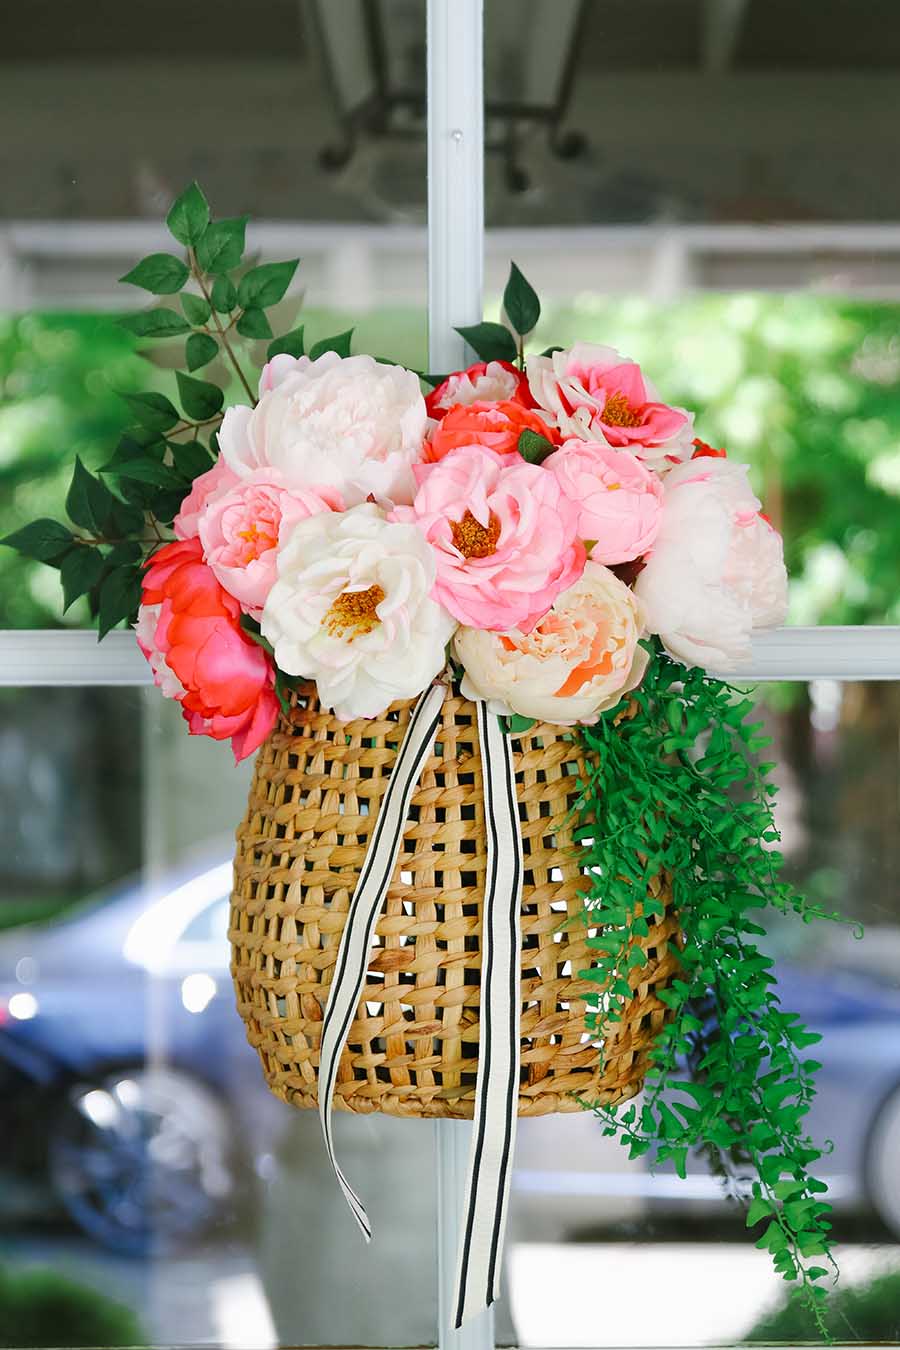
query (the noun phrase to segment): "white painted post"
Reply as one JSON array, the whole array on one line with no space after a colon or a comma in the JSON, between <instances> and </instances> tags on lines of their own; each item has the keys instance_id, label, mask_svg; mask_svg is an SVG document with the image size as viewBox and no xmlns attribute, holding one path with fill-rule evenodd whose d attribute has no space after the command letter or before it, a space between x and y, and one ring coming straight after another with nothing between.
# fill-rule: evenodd
<instances>
[{"instance_id":1,"label":"white painted post","mask_svg":"<svg viewBox=\"0 0 900 1350\"><path fill-rule=\"evenodd\" d=\"M428 254L429 370L443 374L462 367L471 355L454 328L479 322L482 316L483 236L483 0L427 0L428 89ZM469 1320L461 1330L454 1329L452 1305L456 1258L471 1129L469 1122L436 1121L438 1229L439 1350L494 1350L494 1319L491 1311Z\"/></svg>"}]
</instances>

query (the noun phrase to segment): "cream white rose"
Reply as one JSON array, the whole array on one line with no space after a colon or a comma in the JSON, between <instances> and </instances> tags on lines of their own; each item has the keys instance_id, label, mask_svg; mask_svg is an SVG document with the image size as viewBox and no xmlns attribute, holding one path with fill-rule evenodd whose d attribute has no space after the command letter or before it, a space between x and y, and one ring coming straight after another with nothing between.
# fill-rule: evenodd
<instances>
[{"instance_id":1,"label":"cream white rose","mask_svg":"<svg viewBox=\"0 0 900 1350\"><path fill-rule=\"evenodd\" d=\"M515 630L500 634L461 626L454 637L454 650L465 671L461 686L465 697L486 699L491 710L501 715L515 714L560 725L592 722L642 681L649 653L637 643L642 631L642 618L635 594L604 566L588 561L580 579L558 597L551 610L527 635Z\"/></svg>"},{"instance_id":2,"label":"cream white rose","mask_svg":"<svg viewBox=\"0 0 900 1350\"><path fill-rule=\"evenodd\" d=\"M320 701L342 719L379 716L393 701L416 697L444 667L446 646L456 622L431 596L436 574L433 552L417 526L388 522L377 505L365 503L343 513L324 513L297 522L278 546L278 577L268 594L261 620L262 635L272 644L277 665L288 674L316 680Z\"/></svg>"},{"instance_id":3,"label":"cream white rose","mask_svg":"<svg viewBox=\"0 0 900 1350\"><path fill-rule=\"evenodd\" d=\"M380 500L409 504L416 489L411 466L419 459L428 419L417 376L404 368L380 364L367 354L342 358L330 351L315 360L279 355L262 370L258 407L236 406L226 412L219 434L220 451L232 471L243 478L261 468L278 470L287 488L329 487L338 491L349 506L365 500L370 494Z\"/></svg>"},{"instance_id":4,"label":"cream white rose","mask_svg":"<svg viewBox=\"0 0 900 1350\"><path fill-rule=\"evenodd\" d=\"M676 467L666 478L662 524L651 554L635 585L650 632L658 633L670 654L687 664L727 671L751 655L751 630L783 623L787 605L787 582L781 537L760 514L760 503L751 488L746 467L723 458L703 458Z\"/></svg>"}]
</instances>

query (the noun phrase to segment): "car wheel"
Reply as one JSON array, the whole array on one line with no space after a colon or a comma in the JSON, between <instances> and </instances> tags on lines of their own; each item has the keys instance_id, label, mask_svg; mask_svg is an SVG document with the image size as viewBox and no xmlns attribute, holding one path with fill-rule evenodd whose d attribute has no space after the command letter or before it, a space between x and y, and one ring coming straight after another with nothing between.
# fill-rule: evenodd
<instances>
[{"instance_id":1,"label":"car wheel","mask_svg":"<svg viewBox=\"0 0 900 1350\"><path fill-rule=\"evenodd\" d=\"M868 1137L866 1153L866 1182L872 1204L879 1216L896 1237L900 1238L900 1173L896 1164L900 1155L900 1085L886 1099L877 1114Z\"/></svg>"},{"instance_id":2,"label":"car wheel","mask_svg":"<svg viewBox=\"0 0 900 1350\"><path fill-rule=\"evenodd\" d=\"M49 1166L52 1184L65 1209L84 1232L106 1246L135 1255L179 1246L224 1218L234 1204L236 1188L234 1136L225 1106L208 1087L176 1069L140 1067L113 1071L94 1083L79 1082L69 1090L64 1107L50 1129Z\"/></svg>"}]
</instances>

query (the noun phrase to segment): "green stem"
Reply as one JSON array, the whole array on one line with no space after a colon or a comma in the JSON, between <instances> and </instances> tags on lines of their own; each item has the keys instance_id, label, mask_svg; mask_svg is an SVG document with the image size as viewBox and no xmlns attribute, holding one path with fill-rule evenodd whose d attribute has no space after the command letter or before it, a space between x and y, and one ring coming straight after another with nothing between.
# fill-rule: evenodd
<instances>
[{"instance_id":1,"label":"green stem","mask_svg":"<svg viewBox=\"0 0 900 1350\"><path fill-rule=\"evenodd\" d=\"M190 248L189 257L192 274L197 282L205 299L210 306L210 310L217 334L246 393L253 407L257 406L257 400L253 392L227 336L227 330L223 327L216 311L212 304L210 291L206 284L204 276L197 263L195 251Z\"/></svg>"}]
</instances>

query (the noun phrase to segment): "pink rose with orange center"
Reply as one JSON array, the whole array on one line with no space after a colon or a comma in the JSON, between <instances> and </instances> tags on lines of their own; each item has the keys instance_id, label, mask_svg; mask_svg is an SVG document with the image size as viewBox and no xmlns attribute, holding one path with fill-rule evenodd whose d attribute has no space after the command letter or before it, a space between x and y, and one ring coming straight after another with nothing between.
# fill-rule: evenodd
<instances>
[{"instance_id":1,"label":"pink rose with orange center","mask_svg":"<svg viewBox=\"0 0 900 1350\"><path fill-rule=\"evenodd\" d=\"M486 699L491 710L501 715L515 714L563 726L594 722L603 711L616 705L622 697L640 683L650 656L638 642L643 630L641 611L634 593L604 566L588 560L581 577L556 600L551 610L527 633L514 630L496 634L468 627L458 629L452 646L465 671L461 688L465 697Z\"/></svg>"},{"instance_id":2,"label":"pink rose with orange center","mask_svg":"<svg viewBox=\"0 0 900 1350\"><path fill-rule=\"evenodd\" d=\"M568 440L543 462L543 467L556 476L563 490L579 508L579 534L585 540L594 541L590 557L609 566L639 559L651 548L660 528L664 493L662 481L657 474L643 465L630 450L614 450L595 441Z\"/></svg>"},{"instance_id":3,"label":"pink rose with orange center","mask_svg":"<svg viewBox=\"0 0 900 1350\"><path fill-rule=\"evenodd\" d=\"M191 733L231 740L236 760L241 760L258 748L272 730L280 710L274 690L274 668L266 652L243 632L240 626L241 611L237 601L226 592L203 560L201 543L197 538L168 544L154 554L144 576L142 599L136 631L137 639L163 694L180 702Z\"/></svg>"},{"instance_id":4,"label":"pink rose with orange center","mask_svg":"<svg viewBox=\"0 0 900 1350\"><path fill-rule=\"evenodd\" d=\"M457 405L450 409L436 426L423 448L423 461L437 462L456 449L474 445L481 445L501 455L515 455L518 451L519 439L523 431L528 430L558 443L558 435L543 418L520 403L509 400L494 403L478 402Z\"/></svg>"},{"instance_id":5,"label":"pink rose with orange center","mask_svg":"<svg viewBox=\"0 0 900 1350\"><path fill-rule=\"evenodd\" d=\"M483 447L471 446L453 451L434 465L418 467L420 485L411 508L397 507L393 518L418 524L435 553L437 572L433 595L458 621L480 628L503 630L517 626L527 630L548 611L558 594L576 580L584 567L585 550L577 535L578 508L563 493L555 476L515 456L510 463Z\"/></svg>"},{"instance_id":6,"label":"pink rose with orange center","mask_svg":"<svg viewBox=\"0 0 900 1350\"><path fill-rule=\"evenodd\" d=\"M564 437L594 440L614 448L626 448L660 473L691 456L692 417L686 410L663 403L637 363L624 359L614 348L579 342L570 349L557 351L548 357L536 356L528 359L527 367L531 391L538 405L552 416Z\"/></svg>"}]
</instances>

